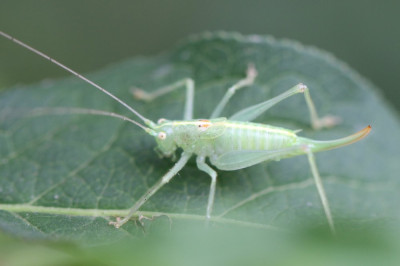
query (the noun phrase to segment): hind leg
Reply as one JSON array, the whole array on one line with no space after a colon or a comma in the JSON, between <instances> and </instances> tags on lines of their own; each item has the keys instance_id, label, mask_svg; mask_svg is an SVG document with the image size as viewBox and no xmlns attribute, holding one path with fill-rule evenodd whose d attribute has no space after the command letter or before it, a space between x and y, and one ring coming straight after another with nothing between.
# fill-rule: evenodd
<instances>
[{"instance_id":1,"label":"hind leg","mask_svg":"<svg viewBox=\"0 0 400 266\"><path fill-rule=\"evenodd\" d=\"M319 118L314 104L311 98L310 93L308 87L301 83L283 93L271 99L266 101L246 108L236 113L228 119L230 120L243 121L252 121L265 112L270 108L276 104L289 97L299 93L303 93L305 98L308 109L310 114L311 124L314 129L319 129L325 127L331 127L336 125L340 122L340 118L333 116L327 116Z\"/></svg>"},{"instance_id":2,"label":"hind leg","mask_svg":"<svg viewBox=\"0 0 400 266\"><path fill-rule=\"evenodd\" d=\"M308 157L308 159L313 177L321 200L326 217L328 221L329 226L332 233L335 234L335 228L333 219L328 200L323 186L321 178L319 174L315 160L314 154L312 152L310 147L307 146L303 148Z\"/></svg>"}]
</instances>

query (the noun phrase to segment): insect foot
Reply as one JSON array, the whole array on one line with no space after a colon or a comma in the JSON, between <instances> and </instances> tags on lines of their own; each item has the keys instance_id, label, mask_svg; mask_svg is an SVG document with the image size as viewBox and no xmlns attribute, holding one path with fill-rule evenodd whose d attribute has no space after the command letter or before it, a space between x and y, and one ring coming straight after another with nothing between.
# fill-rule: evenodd
<instances>
[{"instance_id":1,"label":"insect foot","mask_svg":"<svg viewBox=\"0 0 400 266\"><path fill-rule=\"evenodd\" d=\"M133 87L132 89L131 87L131 92L136 99L146 101L151 101L152 99L152 97L145 91L141 89Z\"/></svg>"},{"instance_id":2,"label":"insect foot","mask_svg":"<svg viewBox=\"0 0 400 266\"><path fill-rule=\"evenodd\" d=\"M116 221L112 222L114 221L111 221L107 224L111 225L115 226L114 227L118 229L121 225L120 224L121 219L120 217L116 217Z\"/></svg>"},{"instance_id":3,"label":"insect foot","mask_svg":"<svg viewBox=\"0 0 400 266\"><path fill-rule=\"evenodd\" d=\"M339 116L327 115L319 119L312 124L313 129L320 130L318 129L325 128L330 128L335 126L341 123L342 119Z\"/></svg>"},{"instance_id":4,"label":"insect foot","mask_svg":"<svg viewBox=\"0 0 400 266\"><path fill-rule=\"evenodd\" d=\"M247 77L245 78L247 79L251 82L249 83L253 83L258 74L257 70L256 69L254 64L253 63L249 63L248 66L246 74Z\"/></svg>"},{"instance_id":5,"label":"insect foot","mask_svg":"<svg viewBox=\"0 0 400 266\"><path fill-rule=\"evenodd\" d=\"M154 221L154 220L162 217L166 217L168 220L169 226L169 230L172 231L172 220L169 216L164 214L160 214L154 215L150 217L145 216L141 214L140 214L137 220L136 220L143 229L144 230L146 225L145 222L145 220L150 221Z\"/></svg>"},{"instance_id":6,"label":"insect foot","mask_svg":"<svg viewBox=\"0 0 400 266\"><path fill-rule=\"evenodd\" d=\"M305 98L307 106L309 110L311 120L311 124L313 129L318 130L322 128L329 128L337 125L341 122L341 118L336 116L328 115L321 118L318 117L316 109L310 95L309 89L305 84L301 83L300 83L296 86L299 90L299 92L304 93Z\"/></svg>"}]
</instances>

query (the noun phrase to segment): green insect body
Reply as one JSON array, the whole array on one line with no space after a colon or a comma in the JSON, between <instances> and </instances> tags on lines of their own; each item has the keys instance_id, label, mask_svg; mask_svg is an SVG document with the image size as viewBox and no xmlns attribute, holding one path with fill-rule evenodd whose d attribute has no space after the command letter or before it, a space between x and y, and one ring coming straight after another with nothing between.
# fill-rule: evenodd
<instances>
[{"instance_id":1,"label":"green insect body","mask_svg":"<svg viewBox=\"0 0 400 266\"><path fill-rule=\"evenodd\" d=\"M311 125L314 129L318 129L337 125L340 121L337 117L329 116L319 118L307 87L303 84L299 84L279 95L271 99L241 110L229 118L220 118L220 114L233 95L239 89L253 84L257 75L255 65L249 64L246 77L239 81L229 88L212 113L210 119L193 119L194 81L188 78L150 93L139 89L133 89L134 96L140 100L149 101L180 88L186 88L186 99L183 120L173 121L162 119L155 123L145 117L114 95L100 86L62 64L39 51L5 33L0 31L0 35L14 42L52 62L106 94L128 109L143 121L145 125L122 115L100 110L73 108L55 108L48 110L42 110L38 113L61 114L84 114L108 116L125 120L140 127L156 139L158 152L165 157L174 157L177 149L183 150L179 159L167 173L163 176L130 208L127 216L110 223L117 228L121 226L131 219L148 199L173 178L186 164L191 157L196 155L197 168L211 176L211 181L205 218L207 224L211 220L211 216L216 188L217 172L206 163L206 157L216 169L229 171L240 169L271 160L277 160L305 154L308 158L310 167L330 229L335 232L334 222L329 205L315 161L314 153L339 147L353 143L365 137L371 130L370 126L350 136L330 141L319 141L297 136L297 131L251 122L270 108L285 99L299 93L303 94L310 114Z\"/></svg>"},{"instance_id":2,"label":"green insect body","mask_svg":"<svg viewBox=\"0 0 400 266\"><path fill-rule=\"evenodd\" d=\"M364 136L369 131L369 127L349 137L331 141L317 141L310 139L297 136L295 131L258 123L235 121L231 121L224 118L218 118L209 120L202 119L186 121L171 121L163 120L153 129L157 132L157 139L158 149L164 156L168 157L175 153L178 147L189 153L204 157L209 157L212 164L221 170L236 170L250 166L268 160L278 160L304 154L306 154L306 150L301 147L310 147L312 153L340 147L356 141ZM280 155L275 154L272 158L268 152L281 149L286 150ZM293 149L293 147L299 147L299 149Z\"/></svg>"}]
</instances>

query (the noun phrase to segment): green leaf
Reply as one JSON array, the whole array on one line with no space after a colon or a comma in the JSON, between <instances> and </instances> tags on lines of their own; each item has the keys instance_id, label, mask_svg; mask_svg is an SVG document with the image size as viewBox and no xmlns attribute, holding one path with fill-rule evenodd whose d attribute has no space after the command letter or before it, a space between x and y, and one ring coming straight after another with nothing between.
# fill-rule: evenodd
<instances>
[{"instance_id":1,"label":"green leaf","mask_svg":"<svg viewBox=\"0 0 400 266\"><path fill-rule=\"evenodd\" d=\"M399 218L399 177L400 124L397 116L372 86L345 65L324 52L289 41L278 41L269 37L219 33L209 33L190 38L169 53L151 58L138 58L111 66L88 77L118 96L145 116L155 121L159 118L182 119L185 96L183 89L147 103L136 101L128 90L133 86L151 91L186 77L194 78L196 85L195 118L207 118L228 87L244 76L248 63L254 63L259 73L255 85L240 90L232 99L222 115L228 116L243 108L275 96L300 82L307 83L320 115L332 114L340 116L343 121L339 126L328 130L314 131L310 129L308 113L303 96L294 96L273 108L256 121L294 129L304 129L299 135L322 140L347 136L371 123L373 132L363 141L344 148L316 154L317 162L339 232L349 222L357 227L367 223L379 224L384 220L394 221ZM123 216L128 208L174 164L169 159L159 159L154 151L155 141L136 126L114 118L85 115L32 115L37 108L74 107L111 111L136 118L112 99L74 77L47 82L5 91L0 96L0 228L10 234L36 239L46 238L98 243L143 235L142 228L133 221L117 229L107 224L117 216ZM219 171L213 222L219 226L236 225L246 228L262 228L268 230L296 228L305 226L329 228L306 159L302 156L231 172ZM179 230L182 222L202 226L206 207L210 178L196 168L196 163L192 159L177 176L150 199L140 210L146 215L164 223L145 221L152 225L149 231L169 225L169 220L159 217L166 214L171 220L173 231Z\"/></svg>"}]
</instances>

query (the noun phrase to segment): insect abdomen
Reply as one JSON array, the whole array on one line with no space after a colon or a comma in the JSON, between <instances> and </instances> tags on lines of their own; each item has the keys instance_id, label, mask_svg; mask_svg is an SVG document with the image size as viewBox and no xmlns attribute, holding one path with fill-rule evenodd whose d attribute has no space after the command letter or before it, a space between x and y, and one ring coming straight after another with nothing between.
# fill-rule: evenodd
<instances>
[{"instance_id":1,"label":"insect abdomen","mask_svg":"<svg viewBox=\"0 0 400 266\"><path fill-rule=\"evenodd\" d=\"M235 150L273 150L288 147L294 144L298 137L291 131L277 127L274 127L261 124L245 122L234 122L230 121L226 123L226 129L223 135L217 138L214 143L217 153L223 153Z\"/></svg>"}]
</instances>

